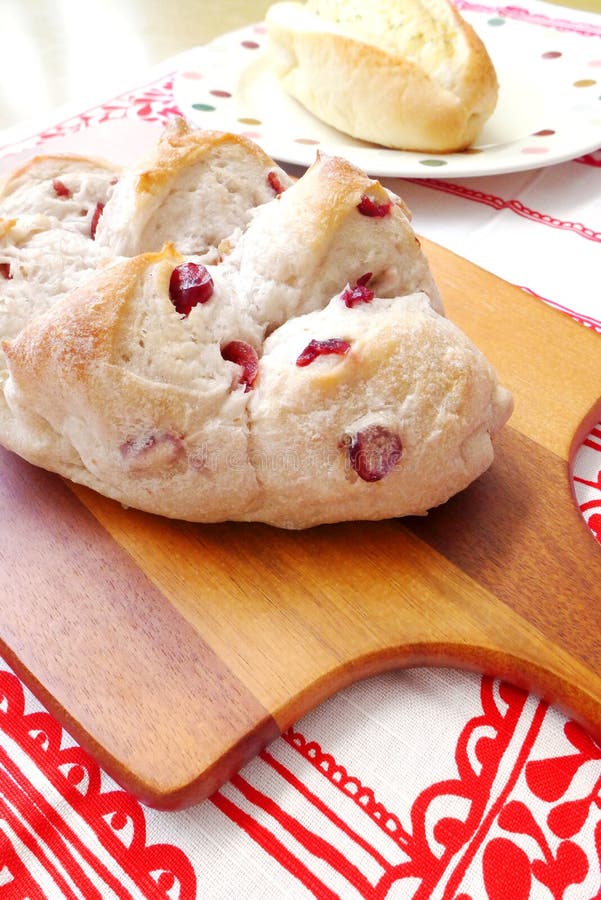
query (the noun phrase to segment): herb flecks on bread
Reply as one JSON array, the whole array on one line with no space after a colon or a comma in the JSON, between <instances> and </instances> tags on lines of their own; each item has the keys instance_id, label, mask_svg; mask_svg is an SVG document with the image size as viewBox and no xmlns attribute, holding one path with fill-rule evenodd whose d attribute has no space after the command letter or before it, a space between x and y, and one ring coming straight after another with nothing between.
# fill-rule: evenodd
<instances>
[{"instance_id":1,"label":"herb flecks on bread","mask_svg":"<svg viewBox=\"0 0 601 900\"><path fill-rule=\"evenodd\" d=\"M305 3L285 0L269 8L266 21L275 71L285 89L320 120L353 137L392 148L430 152L450 152L468 148L494 110L499 89L494 66L480 38L448 0L309 0Z\"/></svg>"}]
</instances>

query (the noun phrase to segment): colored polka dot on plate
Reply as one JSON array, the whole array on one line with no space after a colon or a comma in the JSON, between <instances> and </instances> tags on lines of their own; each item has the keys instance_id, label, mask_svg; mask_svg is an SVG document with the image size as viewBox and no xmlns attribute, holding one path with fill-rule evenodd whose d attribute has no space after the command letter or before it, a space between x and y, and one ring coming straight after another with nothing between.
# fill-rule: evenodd
<instances>
[{"instance_id":1,"label":"colored polka dot on plate","mask_svg":"<svg viewBox=\"0 0 601 900\"><path fill-rule=\"evenodd\" d=\"M561 57L562 53L558 51L549 51L542 54L542 58L545 59L556 59Z\"/></svg>"},{"instance_id":2,"label":"colored polka dot on plate","mask_svg":"<svg viewBox=\"0 0 601 900\"><path fill-rule=\"evenodd\" d=\"M260 140L262 136L261 132L253 131L243 131L238 134L243 137L247 138L251 140Z\"/></svg>"},{"instance_id":3,"label":"colored polka dot on plate","mask_svg":"<svg viewBox=\"0 0 601 900\"><path fill-rule=\"evenodd\" d=\"M506 20L502 18L492 18L488 20L488 24L492 26L501 26L505 24Z\"/></svg>"},{"instance_id":4,"label":"colored polka dot on plate","mask_svg":"<svg viewBox=\"0 0 601 900\"><path fill-rule=\"evenodd\" d=\"M589 66L594 67L601 67L601 59L594 59L589 62Z\"/></svg>"},{"instance_id":5,"label":"colored polka dot on plate","mask_svg":"<svg viewBox=\"0 0 601 900\"><path fill-rule=\"evenodd\" d=\"M320 143L318 140L306 138L296 138L293 142L303 145L309 145L307 146L317 145Z\"/></svg>"},{"instance_id":6,"label":"colored polka dot on plate","mask_svg":"<svg viewBox=\"0 0 601 900\"><path fill-rule=\"evenodd\" d=\"M221 98L229 98L232 96L230 92L223 90L215 89L210 91L210 95L218 97Z\"/></svg>"},{"instance_id":7,"label":"colored polka dot on plate","mask_svg":"<svg viewBox=\"0 0 601 900\"><path fill-rule=\"evenodd\" d=\"M186 79L195 80L203 79L203 75L199 72L193 71L186 71L181 73L181 76Z\"/></svg>"},{"instance_id":8,"label":"colored polka dot on plate","mask_svg":"<svg viewBox=\"0 0 601 900\"><path fill-rule=\"evenodd\" d=\"M589 87L595 85L596 81L593 79L581 79L574 82L572 86L579 87Z\"/></svg>"},{"instance_id":9,"label":"colored polka dot on plate","mask_svg":"<svg viewBox=\"0 0 601 900\"><path fill-rule=\"evenodd\" d=\"M254 33L259 34L266 34L266 26L264 25L256 25L253 29Z\"/></svg>"},{"instance_id":10,"label":"colored polka dot on plate","mask_svg":"<svg viewBox=\"0 0 601 900\"><path fill-rule=\"evenodd\" d=\"M209 104L201 103L192 103L192 108L198 111L215 111L215 106Z\"/></svg>"},{"instance_id":11,"label":"colored polka dot on plate","mask_svg":"<svg viewBox=\"0 0 601 900\"><path fill-rule=\"evenodd\" d=\"M425 159L419 161L421 165L432 167L438 167L443 166L447 164L447 160L437 159Z\"/></svg>"},{"instance_id":12,"label":"colored polka dot on plate","mask_svg":"<svg viewBox=\"0 0 601 900\"><path fill-rule=\"evenodd\" d=\"M537 147L528 147L522 148L521 152L525 154L534 155L539 155L544 154L548 152L548 148L539 146Z\"/></svg>"},{"instance_id":13,"label":"colored polka dot on plate","mask_svg":"<svg viewBox=\"0 0 601 900\"><path fill-rule=\"evenodd\" d=\"M256 118L251 118L241 117L243 118L238 118L238 122L242 124L251 125L260 125L262 124L261 120L255 119Z\"/></svg>"},{"instance_id":14,"label":"colored polka dot on plate","mask_svg":"<svg viewBox=\"0 0 601 900\"><path fill-rule=\"evenodd\" d=\"M551 129L542 129L532 134L534 135L531 136L547 137L555 134L555 131Z\"/></svg>"},{"instance_id":15,"label":"colored polka dot on plate","mask_svg":"<svg viewBox=\"0 0 601 900\"><path fill-rule=\"evenodd\" d=\"M245 40L241 42L241 46L247 49L258 49L260 45L257 42L249 40Z\"/></svg>"}]
</instances>

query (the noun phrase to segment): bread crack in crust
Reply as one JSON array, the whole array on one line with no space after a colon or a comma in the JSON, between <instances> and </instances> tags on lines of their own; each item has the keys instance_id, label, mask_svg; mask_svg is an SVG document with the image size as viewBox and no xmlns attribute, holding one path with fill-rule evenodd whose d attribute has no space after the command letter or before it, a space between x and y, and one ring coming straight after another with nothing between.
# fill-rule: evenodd
<instances>
[{"instance_id":1,"label":"bread crack in crust","mask_svg":"<svg viewBox=\"0 0 601 900\"><path fill-rule=\"evenodd\" d=\"M9 180L0 199L0 441L23 457L130 506L166 516L201 522L260 521L292 529L348 519L378 519L427 511L467 485L490 465L493 455L491 438L511 413L511 399L480 352L448 319L402 200L344 160L318 155L314 164L296 183L251 142L227 134L191 130L178 118L144 161L126 171L93 160L40 158ZM95 228L81 229L72 198L100 209Z\"/></svg>"}]
</instances>

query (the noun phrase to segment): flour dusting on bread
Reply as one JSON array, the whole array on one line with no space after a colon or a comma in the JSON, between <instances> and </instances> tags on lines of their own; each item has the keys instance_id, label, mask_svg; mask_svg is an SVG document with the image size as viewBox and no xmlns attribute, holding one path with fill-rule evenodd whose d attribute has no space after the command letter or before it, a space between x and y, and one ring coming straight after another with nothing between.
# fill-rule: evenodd
<instances>
[{"instance_id":1,"label":"flour dusting on bread","mask_svg":"<svg viewBox=\"0 0 601 900\"><path fill-rule=\"evenodd\" d=\"M0 201L0 441L25 458L128 505L162 515L194 521L260 521L291 529L350 519L376 519L426 512L469 484L492 463L494 435L511 413L511 398L480 351L444 315L441 300L402 200L346 161L322 154L295 184L263 152L234 136L193 131L180 121L168 128L149 158L116 176L93 161L66 162L39 159ZM103 206L94 232L74 227L73 209L54 204L55 181ZM219 184L224 188L217 227L204 221Z\"/></svg>"}]
</instances>

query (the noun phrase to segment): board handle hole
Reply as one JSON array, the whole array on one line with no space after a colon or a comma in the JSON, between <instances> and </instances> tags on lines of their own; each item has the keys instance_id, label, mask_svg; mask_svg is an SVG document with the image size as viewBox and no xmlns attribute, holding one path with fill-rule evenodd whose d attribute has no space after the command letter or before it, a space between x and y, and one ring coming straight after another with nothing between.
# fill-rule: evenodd
<instances>
[{"instance_id":1,"label":"board handle hole","mask_svg":"<svg viewBox=\"0 0 601 900\"><path fill-rule=\"evenodd\" d=\"M578 508L583 517L585 522L595 538L601 545L601 418L594 425L585 427L587 423L583 423L584 434L580 433L575 436L570 461L570 481L573 494Z\"/></svg>"}]
</instances>

